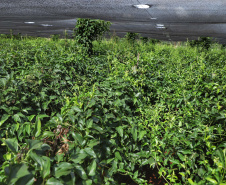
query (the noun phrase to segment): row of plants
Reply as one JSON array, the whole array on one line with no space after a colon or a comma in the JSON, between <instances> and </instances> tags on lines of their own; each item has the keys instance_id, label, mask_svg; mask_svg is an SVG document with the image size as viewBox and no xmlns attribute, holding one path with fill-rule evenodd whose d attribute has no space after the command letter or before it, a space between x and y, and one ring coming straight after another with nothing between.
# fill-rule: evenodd
<instances>
[{"instance_id":1,"label":"row of plants","mask_svg":"<svg viewBox=\"0 0 226 185\"><path fill-rule=\"evenodd\" d=\"M192 47L187 43L180 45L163 43L151 40L136 40L133 34L127 34L126 38L120 39L116 37L94 41L95 39L86 37L83 41L79 36L74 40L70 39L21 38L0 38L0 140L0 184L62 185L87 184L173 184L208 185L217 184L222 185L226 184L226 137L225 133L226 117L226 63L226 50L217 44L211 44L207 51L202 46ZM103 29L96 32L102 34L109 24ZM86 19L88 25L93 22ZM86 24L81 19L81 25ZM78 35L79 25L76 31Z\"/></svg>"}]
</instances>

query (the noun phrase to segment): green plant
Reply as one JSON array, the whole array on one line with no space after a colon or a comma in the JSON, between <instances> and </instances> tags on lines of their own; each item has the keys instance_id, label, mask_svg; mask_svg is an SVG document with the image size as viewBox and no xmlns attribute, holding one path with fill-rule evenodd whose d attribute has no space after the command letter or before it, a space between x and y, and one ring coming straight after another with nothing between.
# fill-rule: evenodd
<instances>
[{"instance_id":1,"label":"green plant","mask_svg":"<svg viewBox=\"0 0 226 185\"><path fill-rule=\"evenodd\" d=\"M89 54L92 54L93 50L93 46L92 42L98 38L100 38L105 32L109 31L109 27L111 24L112 23L101 20L85 19L84 19L79 18L77 21L74 32L75 39L77 40L79 44L83 45L87 50Z\"/></svg>"},{"instance_id":2,"label":"green plant","mask_svg":"<svg viewBox=\"0 0 226 185\"><path fill-rule=\"evenodd\" d=\"M156 39L149 39L149 42L153 44L161 43L160 42L160 40Z\"/></svg>"},{"instance_id":3,"label":"green plant","mask_svg":"<svg viewBox=\"0 0 226 185\"><path fill-rule=\"evenodd\" d=\"M58 41L60 37L60 35L59 34L55 34L50 36L53 41Z\"/></svg>"},{"instance_id":4,"label":"green plant","mask_svg":"<svg viewBox=\"0 0 226 185\"><path fill-rule=\"evenodd\" d=\"M147 37L142 37L140 38L145 45L149 40L149 38Z\"/></svg>"},{"instance_id":5,"label":"green plant","mask_svg":"<svg viewBox=\"0 0 226 185\"><path fill-rule=\"evenodd\" d=\"M208 50L213 42L212 40L213 40L212 38L208 37L201 37L197 40L188 41L188 44L192 47L200 47L204 49Z\"/></svg>"},{"instance_id":6,"label":"green plant","mask_svg":"<svg viewBox=\"0 0 226 185\"><path fill-rule=\"evenodd\" d=\"M226 181L226 152L225 148L226 102L225 98L226 82L226 50L216 44L211 46L211 50L201 50L195 47L187 47L183 44L177 46L169 44L161 43L154 45L150 42L133 44L124 39L105 39L93 42L93 52L100 54L89 56L83 52L83 47L74 40L70 39L60 39L56 41L50 39L25 37L20 40L11 38L0 38L0 184L6 185L11 184L80 184L158 184L163 183L179 185L200 184L210 185L215 184L224 185Z\"/></svg>"},{"instance_id":7,"label":"green plant","mask_svg":"<svg viewBox=\"0 0 226 185\"><path fill-rule=\"evenodd\" d=\"M136 39L140 38L139 37L139 34L137 33L127 32L127 35L126 33L125 37L127 40L128 41L132 43L134 43Z\"/></svg>"}]
</instances>

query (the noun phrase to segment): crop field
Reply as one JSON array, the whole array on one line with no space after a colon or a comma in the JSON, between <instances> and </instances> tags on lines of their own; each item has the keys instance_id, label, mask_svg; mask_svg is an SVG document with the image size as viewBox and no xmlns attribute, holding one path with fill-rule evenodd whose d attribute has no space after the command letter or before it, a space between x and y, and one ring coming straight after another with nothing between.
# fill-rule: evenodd
<instances>
[{"instance_id":1,"label":"crop field","mask_svg":"<svg viewBox=\"0 0 226 185\"><path fill-rule=\"evenodd\" d=\"M124 38L114 37L93 42L93 53L89 56L82 46L72 39L46 38L31 38L27 37L15 38L0 37L0 185L102 185L143 185L147 184L160 185L226 185L226 50L222 45L212 44L208 50L200 47L192 47L185 43L168 43L137 40L132 42Z\"/></svg>"}]
</instances>

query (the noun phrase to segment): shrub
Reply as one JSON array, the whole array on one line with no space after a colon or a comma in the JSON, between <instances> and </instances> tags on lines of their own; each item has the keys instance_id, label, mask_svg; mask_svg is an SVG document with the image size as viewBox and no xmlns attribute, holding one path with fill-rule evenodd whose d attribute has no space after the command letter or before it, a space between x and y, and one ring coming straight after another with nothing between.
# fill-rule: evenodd
<instances>
[{"instance_id":1,"label":"shrub","mask_svg":"<svg viewBox=\"0 0 226 185\"><path fill-rule=\"evenodd\" d=\"M204 49L208 50L213 42L212 39L213 38L207 37L201 37L197 40L188 41L189 45L192 47L202 47L200 48Z\"/></svg>"},{"instance_id":2,"label":"shrub","mask_svg":"<svg viewBox=\"0 0 226 185\"><path fill-rule=\"evenodd\" d=\"M58 41L60 37L60 35L59 34L55 34L50 36L53 42L54 41Z\"/></svg>"},{"instance_id":3,"label":"shrub","mask_svg":"<svg viewBox=\"0 0 226 185\"><path fill-rule=\"evenodd\" d=\"M102 21L104 20L99 20L85 19L79 18L77 21L74 32L75 38L78 42L80 44L84 46L87 50L89 54L92 54L93 50L93 46L92 42L100 37L109 30L109 26L112 24L110 22Z\"/></svg>"},{"instance_id":4,"label":"shrub","mask_svg":"<svg viewBox=\"0 0 226 185\"><path fill-rule=\"evenodd\" d=\"M136 39L140 38L139 37L139 34L137 33L128 32L125 37L128 41L134 43Z\"/></svg>"},{"instance_id":5,"label":"shrub","mask_svg":"<svg viewBox=\"0 0 226 185\"><path fill-rule=\"evenodd\" d=\"M156 39L149 39L149 42L153 44L161 43L160 42L160 40Z\"/></svg>"},{"instance_id":6,"label":"shrub","mask_svg":"<svg viewBox=\"0 0 226 185\"><path fill-rule=\"evenodd\" d=\"M147 37L142 37L140 38L145 45L149 40L149 38Z\"/></svg>"}]
</instances>

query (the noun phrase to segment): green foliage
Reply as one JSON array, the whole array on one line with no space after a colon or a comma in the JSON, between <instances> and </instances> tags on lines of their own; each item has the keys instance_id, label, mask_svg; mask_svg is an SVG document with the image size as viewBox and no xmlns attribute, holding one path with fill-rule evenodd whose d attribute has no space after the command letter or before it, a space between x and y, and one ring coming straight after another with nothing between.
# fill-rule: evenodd
<instances>
[{"instance_id":1,"label":"green foliage","mask_svg":"<svg viewBox=\"0 0 226 185\"><path fill-rule=\"evenodd\" d=\"M160 43L160 40L156 39L154 39L146 37L142 37L140 38L144 44L148 43L149 42L151 44L155 44Z\"/></svg>"},{"instance_id":2,"label":"green foliage","mask_svg":"<svg viewBox=\"0 0 226 185\"><path fill-rule=\"evenodd\" d=\"M149 40L149 38L147 37L142 37L140 38L145 45Z\"/></svg>"},{"instance_id":3,"label":"green foliage","mask_svg":"<svg viewBox=\"0 0 226 185\"><path fill-rule=\"evenodd\" d=\"M74 32L75 38L78 42L80 44L84 46L87 50L89 54L92 54L93 50L93 46L92 42L97 39L99 38L105 33L109 31L109 27L111 24L112 23L101 20L86 19L79 18L77 21Z\"/></svg>"},{"instance_id":4,"label":"green foliage","mask_svg":"<svg viewBox=\"0 0 226 185\"><path fill-rule=\"evenodd\" d=\"M160 40L156 39L149 39L149 42L153 44L161 43L160 42Z\"/></svg>"},{"instance_id":5,"label":"green foliage","mask_svg":"<svg viewBox=\"0 0 226 185\"><path fill-rule=\"evenodd\" d=\"M201 37L197 40L193 40L188 42L191 47L200 47L200 48L208 50L213 42L211 38L209 37Z\"/></svg>"},{"instance_id":6,"label":"green foliage","mask_svg":"<svg viewBox=\"0 0 226 185\"><path fill-rule=\"evenodd\" d=\"M53 34L55 35L51 35L51 39L54 41L58 41L60 37L60 35L58 34ZM66 33L65 32L65 34L66 34ZM65 35L65 37L66 37L66 36Z\"/></svg>"},{"instance_id":7,"label":"green foliage","mask_svg":"<svg viewBox=\"0 0 226 185\"><path fill-rule=\"evenodd\" d=\"M134 43L136 40L137 39L139 38L139 34L137 33L127 32L127 34L125 36L126 40L132 43Z\"/></svg>"},{"instance_id":8,"label":"green foliage","mask_svg":"<svg viewBox=\"0 0 226 185\"><path fill-rule=\"evenodd\" d=\"M226 137L225 133L226 117L226 64L226 50L217 45L211 46L211 50L203 52L196 48L172 45L136 42L136 46L122 39L101 40L101 42L93 41L93 50L100 55L87 56L82 47L76 41L67 39L21 39L1 38L0 43L0 178L0 184L6 185L11 184L48 184L95 184L147 184L164 183L181 185L198 184L226 184Z\"/></svg>"}]
</instances>

